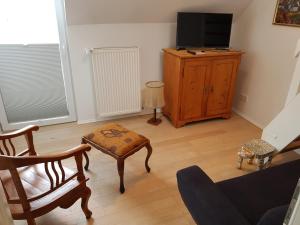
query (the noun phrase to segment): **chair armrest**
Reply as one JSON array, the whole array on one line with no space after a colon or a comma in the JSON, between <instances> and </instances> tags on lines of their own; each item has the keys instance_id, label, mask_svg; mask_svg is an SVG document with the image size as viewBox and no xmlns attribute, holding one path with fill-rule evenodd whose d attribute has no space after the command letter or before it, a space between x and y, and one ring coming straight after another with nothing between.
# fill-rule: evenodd
<instances>
[{"instance_id":1,"label":"chair armrest","mask_svg":"<svg viewBox=\"0 0 300 225\"><path fill-rule=\"evenodd\" d=\"M69 158L73 157L82 156L83 152L90 151L91 147L86 144L82 144L78 146L66 151L59 153L45 155L31 156L23 156L17 157L5 156L1 156L0 159L0 170L3 169L7 169L7 167L12 167L16 168L33 165L43 163L59 161Z\"/></svg>"},{"instance_id":2,"label":"chair armrest","mask_svg":"<svg viewBox=\"0 0 300 225\"><path fill-rule=\"evenodd\" d=\"M178 187L182 198L185 204L193 218L197 224L206 225L249 225L249 223L238 211L232 204L228 198L224 195L218 187L198 166L193 166L188 168L181 170L177 172L177 177Z\"/></svg>"},{"instance_id":3,"label":"chair armrest","mask_svg":"<svg viewBox=\"0 0 300 225\"><path fill-rule=\"evenodd\" d=\"M34 125L30 125L28 126L27 126L21 129L11 132L3 134L0 134L0 140L3 139L14 138L28 133L33 131L37 131L39 130L39 126Z\"/></svg>"}]
</instances>

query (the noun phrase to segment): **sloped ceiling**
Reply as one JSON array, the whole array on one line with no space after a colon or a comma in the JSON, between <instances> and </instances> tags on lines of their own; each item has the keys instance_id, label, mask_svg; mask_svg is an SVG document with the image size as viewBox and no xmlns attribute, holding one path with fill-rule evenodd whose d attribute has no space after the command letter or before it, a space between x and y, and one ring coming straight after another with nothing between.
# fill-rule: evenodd
<instances>
[{"instance_id":1,"label":"sloped ceiling","mask_svg":"<svg viewBox=\"0 0 300 225\"><path fill-rule=\"evenodd\" d=\"M235 19L239 16L252 0L66 0L67 21L69 25L96 24L125 23L169 23L176 22L176 12L180 11L197 12L215 12L234 13Z\"/></svg>"}]
</instances>

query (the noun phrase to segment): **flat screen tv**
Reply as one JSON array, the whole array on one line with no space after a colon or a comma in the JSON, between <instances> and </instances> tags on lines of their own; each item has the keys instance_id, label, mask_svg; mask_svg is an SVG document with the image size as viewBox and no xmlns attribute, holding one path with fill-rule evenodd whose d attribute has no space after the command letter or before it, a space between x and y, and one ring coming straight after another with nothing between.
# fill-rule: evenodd
<instances>
[{"instance_id":1,"label":"flat screen tv","mask_svg":"<svg viewBox=\"0 0 300 225\"><path fill-rule=\"evenodd\" d=\"M228 48L229 46L231 31L232 20L233 14L203 13L178 12L177 17L177 32L176 45L177 49L196 48Z\"/></svg>"}]
</instances>

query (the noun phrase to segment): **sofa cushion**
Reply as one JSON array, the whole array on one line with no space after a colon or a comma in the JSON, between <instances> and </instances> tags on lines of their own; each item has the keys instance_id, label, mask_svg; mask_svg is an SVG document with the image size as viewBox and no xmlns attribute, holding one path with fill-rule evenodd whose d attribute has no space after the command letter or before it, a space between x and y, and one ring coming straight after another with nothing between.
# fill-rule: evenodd
<instances>
[{"instance_id":1,"label":"sofa cushion","mask_svg":"<svg viewBox=\"0 0 300 225\"><path fill-rule=\"evenodd\" d=\"M250 174L216 183L217 185L230 200L232 203L251 224L257 224L259 220L269 209L290 203L291 199L300 176L300 160L295 160L295 161L287 163Z\"/></svg>"},{"instance_id":2,"label":"sofa cushion","mask_svg":"<svg viewBox=\"0 0 300 225\"><path fill-rule=\"evenodd\" d=\"M181 194L183 200L192 216L197 224L206 225L249 225L249 224L232 204L230 201L215 184L198 166L193 166L179 171L178 170L177 175L178 187Z\"/></svg>"},{"instance_id":3,"label":"sofa cushion","mask_svg":"<svg viewBox=\"0 0 300 225\"><path fill-rule=\"evenodd\" d=\"M285 216L287 212L289 205L285 205L281 206L268 210L259 221L257 225L282 225L284 221Z\"/></svg>"}]
</instances>

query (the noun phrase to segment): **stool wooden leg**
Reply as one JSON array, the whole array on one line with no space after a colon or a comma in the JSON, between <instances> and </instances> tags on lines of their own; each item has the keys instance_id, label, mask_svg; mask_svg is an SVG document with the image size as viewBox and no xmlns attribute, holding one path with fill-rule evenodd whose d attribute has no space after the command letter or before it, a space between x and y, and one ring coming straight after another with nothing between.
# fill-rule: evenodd
<instances>
[{"instance_id":1,"label":"stool wooden leg","mask_svg":"<svg viewBox=\"0 0 300 225\"><path fill-rule=\"evenodd\" d=\"M149 142L145 147L147 148L147 153L148 151L147 156L145 162L145 166L148 173L149 173L151 169L148 164L149 159L152 153L152 148Z\"/></svg>"},{"instance_id":2,"label":"stool wooden leg","mask_svg":"<svg viewBox=\"0 0 300 225\"><path fill-rule=\"evenodd\" d=\"M85 170L88 170L89 168L89 158L87 154L87 152L84 152L83 154L85 158L86 162L85 167L84 165ZM82 144L86 144L86 141L82 138L81 142Z\"/></svg>"},{"instance_id":3,"label":"stool wooden leg","mask_svg":"<svg viewBox=\"0 0 300 225\"><path fill-rule=\"evenodd\" d=\"M125 192L124 181L124 159L118 159L117 162L118 171L120 178L120 192L123 194Z\"/></svg>"},{"instance_id":4,"label":"stool wooden leg","mask_svg":"<svg viewBox=\"0 0 300 225\"><path fill-rule=\"evenodd\" d=\"M87 170L89 169L89 158L87 153L85 151L83 154L86 160L86 163L84 167L86 171Z\"/></svg>"}]
</instances>

